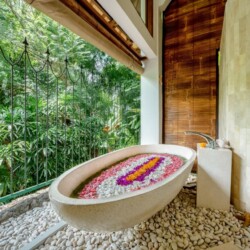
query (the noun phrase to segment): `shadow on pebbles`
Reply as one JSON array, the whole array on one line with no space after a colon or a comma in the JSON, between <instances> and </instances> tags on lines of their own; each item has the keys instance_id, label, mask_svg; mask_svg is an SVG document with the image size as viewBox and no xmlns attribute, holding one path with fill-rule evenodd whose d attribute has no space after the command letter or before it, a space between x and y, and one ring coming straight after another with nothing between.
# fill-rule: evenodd
<instances>
[{"instance_id":1,"label":"shadow on pebbles","mask_svg":"<svg viewBox=\"0 0 250 250\"><path fill-rule=\"evenodd\" d=\"M192 250L195 249L205 249L225 243L232 242L242 249L250 249L250 227L242 228L242 222L234 217L237 212L232 206L230 212L224 212L210 209L200 208L195 208L195 202L196 194L193 189L182 189L178 196L168 205L162 210L145 222L139 224L132 228L122 231L107 234L103 233L94 233L78 230L70 226L66 226L63 230L59 231L53 236L48 238L38 249L85 249L89 250L96 249L107 249L111 250L120 249L146 250L149 249L162 250L167 249L171 250L184 249ZM0 226L0 249L15 249L29 242L43 231L57 222L58 218L51 207L50 203L45 202L43 208L36 208L18 217L23 216L21 220L15 217L16 224L7 222L13 218L3 222ZM23 229L18 233L16 228L22 227L22 221L25 220L25 216L29 216L29 225L26 229L26 235L23 235ZM2 233L10 230L11 234L7 233ZM21 240L18 242L17 233ZM42 222L38 223L39 217Z\"/></svg>"}]
</instances>

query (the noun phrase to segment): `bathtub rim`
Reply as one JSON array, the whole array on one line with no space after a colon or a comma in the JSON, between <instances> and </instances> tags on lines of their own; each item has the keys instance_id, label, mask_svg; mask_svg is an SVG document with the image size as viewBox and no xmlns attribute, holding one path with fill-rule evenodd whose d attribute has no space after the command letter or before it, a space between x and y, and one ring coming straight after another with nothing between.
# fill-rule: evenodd
<instances>
[{"instance_id":1,"label":"bathtub rim","mask_svg":"<svg viewBox=\"0 0 250 250\"><path fill-rule=\"evenodd\" d=\"M92 205L96 205L106 203L114 202L131 198L132 197L142 195L158 188L170 182L187 169L192 163L195 159L197 154L196 151L188 147L171 144L150 144L146 145L137 145L128 147L111 152L107 154L96 157L85 162L81 163L70 169L66 171L58 177L53 181L49 188L49 199L67 205L85 206ZM111 155L119 152L125 149L147 146L160 146L167 146L176 147L188 150L192 153L190 158L186 162L184 165L168 177L163 180L156 183L150 186L131 192L127 192L123 194L106 198L85 199L73 198L67 196L63 194L59 191L58 187L61 182L66 176L78 168L83 167L91 162L108 155ZM145 153L140 153L143 154Z\"/></svg>"}]
</instances>

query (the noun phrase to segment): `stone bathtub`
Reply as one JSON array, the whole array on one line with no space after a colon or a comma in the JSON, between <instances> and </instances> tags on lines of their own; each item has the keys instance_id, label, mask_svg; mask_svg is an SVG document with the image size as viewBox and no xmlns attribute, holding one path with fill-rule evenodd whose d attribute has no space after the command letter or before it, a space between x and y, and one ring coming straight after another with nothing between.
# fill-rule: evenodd
<instances>
[{"instance_id":1,"label":"stone bathtub","mask_svg":"<svg viewBox=\"0 0 250 250\"><path fill-rule=\"evenodd\" d=\"M128 228L148 219L174 199L183 186L192 168L196 156L196 152L190 148L173 145L165 145L145 145L133 146L109 153L81 164L67 171L57 178L51 185L49 191L49 196L52 204L55 210L64 221L76 228L89 231L100 232L116 231ZM178 155L186 158L187 160L183 166L167 178L150 186L143 189L120 195L107 198L91 199L84 199L70 198L72 191L84 180L101 170L123 159L135 155L145 153L166 153Z\"/></svg>"}]
</instances>

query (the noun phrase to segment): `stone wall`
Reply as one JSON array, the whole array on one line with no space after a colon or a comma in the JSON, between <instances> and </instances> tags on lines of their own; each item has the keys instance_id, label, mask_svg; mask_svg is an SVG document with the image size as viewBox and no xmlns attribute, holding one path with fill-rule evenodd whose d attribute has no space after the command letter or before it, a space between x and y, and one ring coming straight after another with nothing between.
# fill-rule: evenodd
<instances>
[{"instance_id":1,"label":"stone wall","mask_svg":"<svg viewBox=\"0 0 250 250\"><path fill-rule=\"evenodd\" d=\"M228 139L233 149L232 193L232 201L238 209L250 211L250 0L228 0L226 4L221 45L220 83L219 81L219 137Z\"/></svg>"}]
</instances>

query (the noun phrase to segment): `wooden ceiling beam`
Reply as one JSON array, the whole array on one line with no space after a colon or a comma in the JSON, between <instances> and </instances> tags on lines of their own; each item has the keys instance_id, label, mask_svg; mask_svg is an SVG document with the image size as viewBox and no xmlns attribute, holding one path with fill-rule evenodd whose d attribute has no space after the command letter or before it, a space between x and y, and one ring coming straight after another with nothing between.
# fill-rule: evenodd
<instances>
[{"instance_id":1,"label":"wooden ceiling beam","mask_svg":"<svg viewBox=\"0 0 250 250\"><path fill-rule=\"evenodd\" d=\"M126 35L118 25L113 22L110 25L110 22L106 22L103 17L108 18L108 17L104 10L102 15L100 11L95 11L90 1L82 0L60 0L62 3L74 12L85 21L95 29L106 37L114 44L120 49L128 55L132 57L137 63L142 64L141 61L146 59L140 54L137 45L135 48L133 42ZM117 30L114 29L115 24ZM99 4L95 2L96 6ZM122 32L124 35L123 37L121 34ZM111 16L109 20L112 20ZM130 40L125 40L128 38Z\"/></svg>"},{"instance_id":2,"label":"wooden ceiling beam","mask_svg":"<svg viewBox=\"0 0 250 250\"><path fill-rule=\"evenodd\" d=\"M107 30L115 36L117 37L117 39L122 41L126 47L128 47L135 56L140 60L141 60L141 52L137 45L132 41L129 37L115 21L106 12L100 5L99 3L94 0L79 0L79 1L83 6L87 7L90 12L97 18L98 18L100 22L104 25ZM99 9L95 14L93 10L96 10ZM107 19L111 20L108 22L105 20Z\"/></svg>"}]
</instances>

